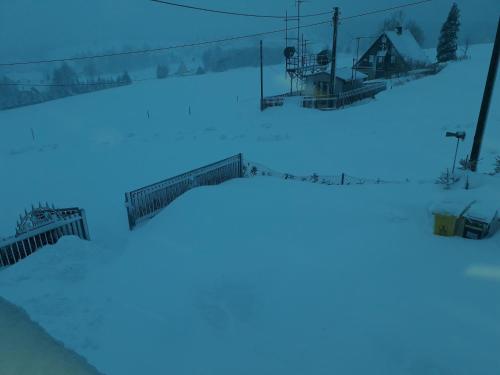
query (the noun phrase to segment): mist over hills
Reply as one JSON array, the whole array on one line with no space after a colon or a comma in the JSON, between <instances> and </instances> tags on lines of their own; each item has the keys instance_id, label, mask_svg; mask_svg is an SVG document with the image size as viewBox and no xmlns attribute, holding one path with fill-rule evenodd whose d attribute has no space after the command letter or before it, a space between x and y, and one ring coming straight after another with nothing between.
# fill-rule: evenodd
<instances>
[{"instance_id":1,"label":"mist over hills","mask_svg":"<svg viewBox=\"0 0 500 375\"><path fill-rule=\"evenodd\" d=\"M125 0L118 2L114 0L52 0L41 2L30 0L17 0L0 2L0 61L73 55L86 51L121 50L129 48L154 47L277 29L284 27L283 20L238 17L199 12L164 5L145 0ZM462 39L470 39L472 43L492 41L500 8L500 3L495 0L457 0L462 13ZM295 15L296 9L294 0L275 0L271 1L257 0L179 0L180 3L239 12L284 15L285 11ZM424 47L435 46L440 27L453 1L435 0L425 4L403 9L406 17L415 20L425 31ZM302 5L302 10L304 14L327 11L334 6L339 6L344 17L372 10L400 5L405 0L363 0L355 2L348 0L313 0ZM349 20L342 23L339 37L342 49L356 36L376 33L381 23L391 13L385 13ZM306 30L306 36L321 47L330 40L331 27L326 25ZM283 35L277 34L265 38L267 45L283 46ZM255 44L254 40L232 43L230 47ZM309 19L304 23L328 20L328 15ZM179 52L193 55L196 51L183 50Z\"/></svg>"}]
</instances>

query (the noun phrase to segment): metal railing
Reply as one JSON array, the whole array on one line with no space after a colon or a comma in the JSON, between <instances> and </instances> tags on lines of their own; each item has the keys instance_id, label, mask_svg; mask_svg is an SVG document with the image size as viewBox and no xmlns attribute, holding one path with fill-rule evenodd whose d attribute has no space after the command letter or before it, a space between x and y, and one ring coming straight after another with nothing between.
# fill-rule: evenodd
<instances>
[{"instance_id":1,"label":"metal railing","mask_svg":"<svg viewBox=\"0 0 500 375\"><path fill-rule=\"evenodd\" d=\"M283 94L265 97L262 100L262 108L265 109L270 107L283 106L286 98L293 97L297 97L302 95L303 94L299 91L294 91L294 92Z\"/></svg>"},{"instance_id":2,"label":"metal railing","mask_svg":"<svg viewBox=\"0 0 500 375\"><path fill-rule=\"evenodd\" d=\"M340 93L334 96L327 95L325 96L306 96L301 99L301 106L305 108L333 109L337 109L369 97L373 97L377 94L387 89L387 84L384 82L377 82L375 83L365 83L362 87ZM292 95L288 93L288 94L277 95L263 98L262 108L265 109L270 107L283 106L286 99L293 96L298 96L303 95L299 92L294 92Z\"/></svg>"},{"instance_id":3,"label":"metal railing","mask_svg":"<svg viewBox=\"0 0 500 375\"><path fill-rule=\"evenodd\" d=\"M132 230L140 223L153 217L154 216L178 197L194 187L219 184L231 179L243 177L243 158L241 153L217 162L162 181L130 192L125 193L125 202L130 230Z\"/></svg>"},{"instance_id":4,"label":"metal railing","mask_svg":"<svg viewBox=\"0 0 500 375\"><path fill-rule=\"evenodd\" d=\"M305 97L302 101L302 106L306 108L314 108L337 109L355 102L369 97L373 97L380 92L386 90L387 86L385 82L378 82L376 83L366 84L362 87L352 90L342 92L335 96L315 97Z\"/></svg>"},{"instance_id":5,"label":"metal railing","mask_svg":"<svg viewBox=\"0 0 500 375\"><path fill-rule=\"evenodd\" d=\"M85 211L79 208L73 208L57 209L46 206L42 207L41 204L39 208L35 208L21 216L21 220L18 223L15 236L9 237L4 239L0 239L0 267L5 267L16 263L36 251L43 246L55 244L60 238L66 235L74 235L86 240L90 240Z\"/></svg>"}]
</instances>

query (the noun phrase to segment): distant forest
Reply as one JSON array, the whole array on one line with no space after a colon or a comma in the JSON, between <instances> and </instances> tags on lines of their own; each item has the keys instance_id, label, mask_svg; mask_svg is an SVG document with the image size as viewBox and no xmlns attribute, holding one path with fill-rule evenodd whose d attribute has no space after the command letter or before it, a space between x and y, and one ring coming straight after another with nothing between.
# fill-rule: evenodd
<instances>
[{"instance_id":1,"label":"distant forest","mask_svg":"<svg viewBox=\"0 0 500 375\"><path fill-rule=\"evenodd\" d=\"M65 63L53 71L51 78L48 82L40 84L20 84L5 76L0 78L0 110L10 109L35 104L66 97L116 87L127 85L132 82L128 73L126 72L114 78L81 79L73 68Z\"/></svg>"},{"instance_id":2,"label":"distant forest","mask_svg":"<svg viewBox=\"0 0 500 375\"><path fill-rule=\"evenodd\" d=\"M62 98L131 84L132 80L128 72L151 69L156 71L156 78L165 78L169 76L171 66L177 66L176 70L172 70L176 75L197 74L203 74L207 72L218 72L245 67L257 67L260 63L259 48L255 46L235 49L224 49L218 46L204 50L196 55L164 54L141 54L107 57L94 60L83 60L62 64L51 71L43 70L44 79L40 83L20 82L7 75L0 75L0 110L8 109L45 102ZM282 63L284 58L281 48L275 48L265 47L264 52L264 64L269 65ZM100 54L90 51L76 56L86 56ZM109 50L102 53L107 54L120 51ZM125 51L133 48L124 48Z\"/></svg>"}]
</instances>

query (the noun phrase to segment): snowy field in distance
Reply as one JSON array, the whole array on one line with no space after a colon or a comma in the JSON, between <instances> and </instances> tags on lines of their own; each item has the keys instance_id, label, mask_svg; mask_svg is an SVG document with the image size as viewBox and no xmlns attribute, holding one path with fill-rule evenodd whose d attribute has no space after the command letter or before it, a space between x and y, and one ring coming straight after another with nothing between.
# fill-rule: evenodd
<instances>
[{"instance_id":1,"label":"snowy field in distance","mask_svg":"<svg viewBox=\"0 0 500 375\"><path fill-rule=\"evenodd\" d=\"M67 238L0 273L0 295L24 308L45 329L106 374L168 373L185 374L332 374L494 374L500 366L500 280L500 236L480 242L432 236L432 206L447 199L499 201L500 177L473 178L473 189L444 191L432 182L451 165L455 143L443 136L447 130L465 130L469 136L460 147L460 158L470 151L492 45L482 45L472 48L472 60L451 64L437 76L421 79L379 94L374 101L330 113L298 108L293 104L258 112L258 69L243 69L221 73L148 82L0 113L0 165L3 176L11 176L0 185L1 203L0 234L11 235L18 212L33 202L48 201L60 206L80 206L86 208L93 242ZM261 177L234 181L215 187L198 188L185 194L153 220L130 234L122 201L124 192L239 152L277 170L301 175L338 173L403 182L398 184L335 187ZM500 93L495 93L483 150L482 171L491 171L493 160L500 152ZM266 68L266 93L275 94L288 90L283 71L276 67ZM36 141L32 142L30 128L35 131Z\"/></svg>"}]
</instances>

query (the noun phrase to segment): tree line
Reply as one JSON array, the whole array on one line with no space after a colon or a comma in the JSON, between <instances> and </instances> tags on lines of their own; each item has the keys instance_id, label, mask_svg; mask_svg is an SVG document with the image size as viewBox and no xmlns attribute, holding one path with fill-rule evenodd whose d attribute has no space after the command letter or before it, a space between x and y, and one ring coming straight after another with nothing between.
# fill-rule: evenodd
<instances>
[{"instance_id":1,"label":"tree line","mask_svg":"<svg viewBox=\"0 0 500 375\"><path fill-rule=\"evenodd\" d=\"M10 109L35 104L67 97L131 84L132 81L127 71L115 77L109 77L105 78L99 77L92 79L81 79L73 68L65 62L62 65L54 69L49 79L46 83L29 86L31 84L19 84L14 80L6 76L0 77L0 110Z\"/></svg>"}]
</instances>

